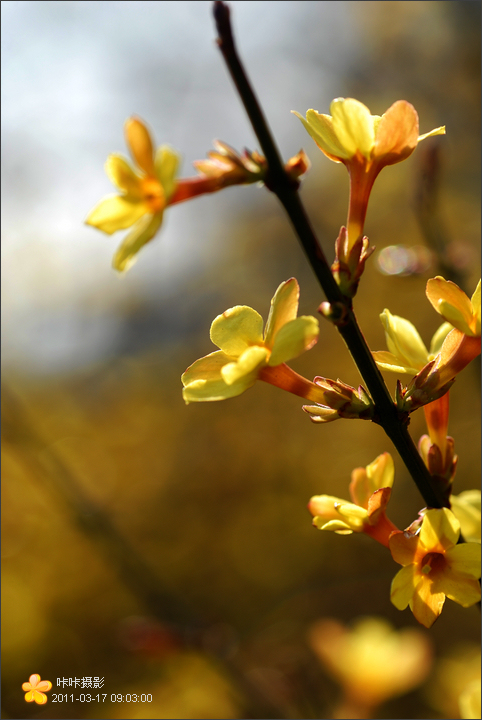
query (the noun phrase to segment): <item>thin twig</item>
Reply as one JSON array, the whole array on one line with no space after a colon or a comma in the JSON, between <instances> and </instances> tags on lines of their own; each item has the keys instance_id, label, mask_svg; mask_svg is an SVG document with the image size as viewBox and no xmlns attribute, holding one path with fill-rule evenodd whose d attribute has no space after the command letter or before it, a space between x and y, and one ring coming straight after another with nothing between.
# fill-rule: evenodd
<instances>
[{"instance_id":1,"label":"thin twig","mask_svg":"<svg viewBox=\"0 0 482 720\"><path fill-rule=\"evenodd\" d=\"M406 421L400 416L360 329L351 305L341 293L310 223L297 191L284 170L280 155L266 120L237 53L231 27L229 7L220 0L215 0L213 9L218 35L217 42L252 125L268 164L267 187L276 194L285 209L312 268L330 304L341 302L346 309L345 323L336 326L346 344L374 401L377 420L395 446L428 507L439 508L448 505L440 488L435 485L408 431Z\"/></svg>"}]
</instances>

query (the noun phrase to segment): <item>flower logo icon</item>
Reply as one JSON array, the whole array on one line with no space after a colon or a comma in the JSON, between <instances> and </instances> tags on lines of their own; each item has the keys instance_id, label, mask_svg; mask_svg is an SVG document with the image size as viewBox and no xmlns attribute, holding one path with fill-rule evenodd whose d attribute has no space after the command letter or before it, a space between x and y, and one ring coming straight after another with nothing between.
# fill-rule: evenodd
<instances>
[{"instance_id":1,"label":"flower logo icon","mask_svg":"<svg viewBox=\"0 0 482 720\"><path fill-rule=\"evenodd\" d=\"M52 682L45 680L41 681L40 675L36 674L32 674L29 679L29 682L22 683L22 689L26 692L25 697L25 702L35 702L38 704L46 704L48 699L45 693L49 691L52 687Z\"/></svg>"}]
</instances>

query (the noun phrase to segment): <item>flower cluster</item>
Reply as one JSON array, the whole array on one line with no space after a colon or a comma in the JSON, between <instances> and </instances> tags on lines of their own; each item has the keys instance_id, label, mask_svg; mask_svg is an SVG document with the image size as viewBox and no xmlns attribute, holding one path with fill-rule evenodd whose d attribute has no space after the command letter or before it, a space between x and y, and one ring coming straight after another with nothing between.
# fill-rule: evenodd
<instances>
[{"instance_id":1,"label":"flower cluster","mask_svg":"<svg viewBox=\"0 0 482 720\"><path fill-rule=\"evenodd\" d=\"M409 606L419 622L429 628L441 613L446 596L466 608L480 601L480 492L470 490L454 496L452 490L457 464L453 438L448 435L449 411L449 390L458 374L481 352L481 282L470 299L457 285L438 276L427 281L426 297L443 320L427 347L413 323L384 309L380 316L388 349L372 353L365 347L365 359L381 388L383 383L373 360L380 369L411 377L406 387L398 380L395 405L388 398L390 421L408 424L409 414L423 406L428 433L419 439L420 467L425 473L440 507L422 509L414 522L402 532L386 515L394 480L394 462L389 452L382 453L370 465L354 469L349 487L350 501L326 494L312 497L308 506L315 528L343 535L363 533L389 549L395 562L402 566L392 582L391 600L400 611ZM295 277L281 283L272 298L267 323L251 306L235 305L213 319L209 338L218 349L194 362L181 376L185 403L221 401L240 395L261 380L310 402L302 407L314 423L324 424L340 418L372 420L383 425L380 408L361 384L357 389L340 380L317 376L311 381L297 373L287 364L315 346L319 335L319 321L311 315L298 316L300 288ZM335 259L330 269L338 290L318 307L319 312L340 328L349 322L355 333L359 332L351 306L367 261L374 249L363 232L371 189L382 168L408 159L421 140L446 133L442 126L420 136L418 113L405 99L395 102L382 116L372 115L366 106L353 98L336 98L330 105L331 116L308 109L305 118L295 112L312 138L328 159L347 166L350 188L346 226L342 226L335 244ZM131 228L114 256L114 269L124 271L134 262L140 249L159 232L166 207L235 185L259 183L274 191L273 170L261 154L245 150L240 155L227 144L217 141L205 160L194 161L197 176L179 179L180 154L165 144L156 150L146 123L134 116L125 123L125 136L135 167L119 154L109 155L105 170L119 192L102 200L90 213L85 222L108 234ZM311 165L303 149L284 165L285 186L294 190ZM41 702L40 686L31 685L29 699Z\"/></svg>"},{"instance_id":2,"label":"flower cluster","mask_svg":"<svg viewBox=\"0 0 482 720\"><path fill-rule=\"evenodd\" d=\"M178 178L181 156L167 144L155 150L151 135L145 123L139 117L132 117L125 122L126 141L135 164L135 168L121 155L113 154L108 157L105 167L108 177L121 193L104 198L90 213L84 222L108 234L131 227L131 231L127 234L114 256L113 267L120 272L126 271L135 261L138 251L155 237L161 226L165 209L170 206L204 194L216 192L232 185L263 183L267 172L266 159L258 153L245 150L241 156L228 145L219 141L214 141L215 150L208 153L208 159L193 162L200 175L189 178ZM309 170L310 161L302 150L286 163L285 171L296 187L301 176Z\"/></svg>"},{"instance_id":3,"label":"flower cluster","mask_svg":"<svg viewBox=\"0 0 482 720\"><path fill-rule=\"evenodd\" d=\"M341 240L337 244L335 261L332 270L344 293L350 297L354 295L365 261L370 253L367 239L363 235L365 219L371 190L378 175L384 167L403 161L410 156L420 141L428 137L445 133L445 127L440 127L419 136L419 119L415 107L403 100L395 102L382 116L372 115L364 104L352 98L336 98L330 105L331 115L322 114L312 109L308 110L305 119L297 112L293 111L322 152L331 160L346 165L350 178L350 195L346 231L342 227Z\"/></svg>"}]
</instances>

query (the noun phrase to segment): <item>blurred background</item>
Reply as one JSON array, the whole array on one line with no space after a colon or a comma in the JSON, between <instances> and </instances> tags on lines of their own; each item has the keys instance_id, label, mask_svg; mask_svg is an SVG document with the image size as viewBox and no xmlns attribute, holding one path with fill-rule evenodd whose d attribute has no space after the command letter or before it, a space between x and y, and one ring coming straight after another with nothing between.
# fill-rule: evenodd
<instances>
[{"instance_id":1,"label":"blurred background","mask_svg":"<svg viewBox=\"0 0 482 720\"><path fill-rule=\"evenodd\" d=\"M343 702L354 688L331 669L323 644L327 617L353 629L363 615L382 616L396 628L412 628L424 651L417 682L367 702L363 717L460 718L458 695L477 673L480 612L450 603L429 633L389 603L390 581L398 569L386 550L364 536L342 537L314 530L306 505L312 494L347 495L351 471L392 447L379 426L353 420L316 427L301 410L301 400L260 383L241 396L223 403L184 405L179 375L196 359L214 350L208 336L212 318L235 304L247 304L267 318L270 299L281 282L295 275L301 286L300 314L314 314L323 297L280 206L264 188L240 187L168 209L160 235L141 252L137 264L121 278L110 267L119 240L82 224L89 210L112 188L102 166L110 152L126 153L122 123L133 113L147 121L158 144L168 142L184 154L183 176L192 175L191 161L203 158L216 137L240 149L259 149L217 48L210 2L7 2L2 3L2 347L3 379L2 426L3 716L7 718L291 718L346 717ZM348 183L345 169L321 154L290 110L327 112L334 96L356 97L380 115L398 98L412 102L419 113L421 134L445 123L447 136L424 141L408 161L384 170L374 186L365 229L377 251L367 266L356 301L357 315L372 350L386 349L378 314L385 308L414 322L427 345L440 320L423 294L427 278L440 273L457 281L471 296L480 274L480 3L468 2L232 2L232 17L240 51L285 160L304 147L313 163L300 192L330 262L335 238L346 217ZM450 427L459 461L454 493L480 486L480 384L476 367L467 368L452 389ZM302 375L334 377L356 386L361 380L335 331L326 322L314 349L291 364ZM401 528L413 521L423 502L397 456L390 517ZM54 692L81 692L56 687L57 678L103 677L106 702L52 702ZM20 685L34 672L54 683L47 706L25 704ZM419 412L410 423L415 441L426 431ZM133 695L153 695L150 702L133 702Z\"/></svg>"}]
</instances>

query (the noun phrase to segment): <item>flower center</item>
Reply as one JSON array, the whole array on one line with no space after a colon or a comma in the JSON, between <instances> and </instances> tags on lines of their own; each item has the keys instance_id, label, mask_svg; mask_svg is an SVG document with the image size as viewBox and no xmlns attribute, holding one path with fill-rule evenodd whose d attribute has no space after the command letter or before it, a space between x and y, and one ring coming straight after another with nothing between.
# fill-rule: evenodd
<instances>
[{"instance_id":1,"label":"flower center","mask_svg":"<svg viewBox=\"0 0 482 720\"><path fill-rule=\"evenodd\" d=\"M421 572L427 575L434 571L437 572L443 571L446 566L447 562L443 554L434 552L430 552L424 556L421 565Z\"/></svg>"},{"instance_id":2,"label":"flower center","mask_svg":"<svg viewBox=\"0 0 482 720\"><path fill-rule=\"evenodd\" d=\"M166 205L164 190L158 181L154 178L147 177L142 180L142 194L144 200L148 206L151 213L156 213L162 211Z\"/></svg>"}]
</instances>

